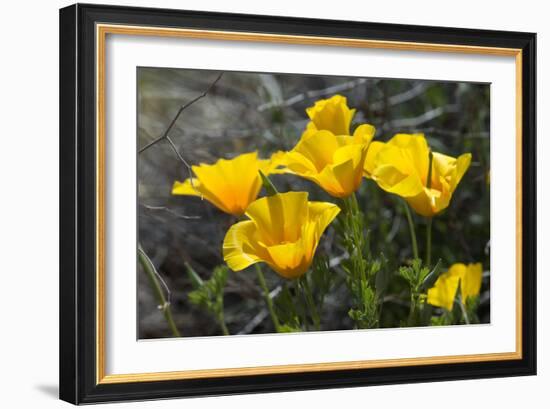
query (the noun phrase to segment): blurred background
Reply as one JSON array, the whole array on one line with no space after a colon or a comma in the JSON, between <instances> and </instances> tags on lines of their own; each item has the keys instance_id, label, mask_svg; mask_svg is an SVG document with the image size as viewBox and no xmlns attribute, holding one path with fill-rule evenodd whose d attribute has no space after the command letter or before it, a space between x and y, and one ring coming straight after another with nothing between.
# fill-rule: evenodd
<instances>
[{"instance_id":1,"label":"blurred background","mask_svg":"<svg viewBox=\"0 0 550 409\"><path fill-rule=\"evenodd\" d=\"M213 163L220 158L231 158L241 153L255 151L266 158L275 151L291 149L297 142L308 121L305 109L319 99L338 94L346 96L350 107L357 109L353 123L369 123L377 127L376 139L386 141L396 133L424 132L433 150L455 157L466 152L472 152L472 164L456 191L448 209L433 219L433 259L441 258L445 268L456 262L482 262L484 272L478 313L481 323L489 323L490 219L490 147L489 143L490 115L490 86L486 84L369 78L224 72L204 97L184 110L170 134L182 157L190 164ZM138 218L139 242L157 269L170 293L169 299L175 323L185 336L208 336L221 334L219 327L211 315L189 302L188 294L193 288L185 266L187 262L205 281L216 267L223 264L221 246L225 233L235 219L196 197L171 195L172 184L189 177L188 169L177 157L168 142L163 140L138 155ZM412 258L409 232L405 216L397 198L383 191L371 181L365 181L357 194L370 231L371 251L387 258L387 268L395 272L383 304L381 327L394 326L406 317L409 309L407 283L397 275L398 268ZM139 67L138 72L138 146L143 147L163 134L181 106L202 94L214 83L220 72L214 71ZM274 332L255 273L249 269L238 273L230 272L225 289L225 320L231 334L244 334ZM323 330L353 329L353 323L347 313L350 307L348 292L337 259L344 253L334 238L334 230L328 228L317 251L330 256L333 273L339 278L322 306ZM138 264L138 333L140 339L172 337L146 275ZM308 190L311 200L334 201L316 185L292 175L278 175L271 178L279 191ZM269 288L276 292L284 280L265 267L265 275ZM424 251L425 220L415 215L420 251Z\"/></svg>"}]
</instances>

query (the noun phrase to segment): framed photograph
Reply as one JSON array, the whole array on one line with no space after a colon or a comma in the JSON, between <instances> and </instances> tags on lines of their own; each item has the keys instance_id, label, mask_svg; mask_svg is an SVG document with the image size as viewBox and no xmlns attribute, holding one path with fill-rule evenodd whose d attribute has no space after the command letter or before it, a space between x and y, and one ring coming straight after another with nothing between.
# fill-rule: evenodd
<instances>
[{"instance_id":1,"label":"framed photograph","mask_svg":"<svg viewBox=\"0 0 550 409\"><path fill-rule=\"evenodd\" d=\"M536 332L535 33L526 33L92 5L74 5L60 10L60 184L61 188L60 321L60 399L77 404L86 403L526 375L536 374Z\"/></svg>"}]
</instances>

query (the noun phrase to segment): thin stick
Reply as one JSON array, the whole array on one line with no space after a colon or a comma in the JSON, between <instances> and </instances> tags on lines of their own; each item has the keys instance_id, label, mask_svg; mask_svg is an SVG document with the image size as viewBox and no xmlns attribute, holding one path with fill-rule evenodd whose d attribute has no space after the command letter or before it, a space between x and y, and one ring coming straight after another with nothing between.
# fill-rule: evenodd
<instances>
[{"instance_id":1,"label":"thin stick","mask_svg":"<svg viewBox=\"0 0 550 409\"><path fill-rule=\"evenodd\" d=\"M164 211L178 218L185 219L194 220L201 219L201 217L199 216L190 216L179 213L175 211L174 210L164 206L155 206L143 204L141 204L145 209L155 211Z\"/></svg>"},{"instance_id":2,"label":"thin stick","mask_svg":"<svg viewBox=\"0 0 550 409\"><path fill-rule=\"evenodd\" d=\"M215 80L208 87L204 92L195 98L180 107L178 111L162 135L156 139L147 144L143 147L139 149L138 153L141 153L162 140L166 138L176 123L179 117L184 110L206 96L209 92L223 76L223 72L221 72Z\"/></svg>"},{"instance_id":3,"label":"thin stick","mask_svg":"<svg viewBox=\"0 0 550 409\"><path fill-rule=\"evenodd\" d=\"M359 79L346 82L323 89L317 90L312 90L295 95L283 101L276 101L265 103L257 107L257 110L261 112L274 107L287 107L308 99L320 97L344 91L349 89L353 89L359 85L367 82L367 79L359 78ZM380 80L370 80L374 83L378 82Z\"/></svg>"},{"instance_id":4,"label":"thin stick","mask_svg":"<svg viewBox=\"0 0 550 409\"><path fill-rule=\"evenodd\" d=\"M171 313L170 304L166 299L159 280L159 276L151 260L139 245L138 248L138 259L149 279L159 303L159 306L162 311L169 326L174 336L181 337L181 334L176 326ZM166 283L162 283L167 289Z\"/></svg>"},{"instance_id":5,"label":"thin stick","mask_svg":"<svg viewBox=\"0 0 550 409\"><path fill-rule=\"evenodd\" d=\"M223 72L220 72L218 76L208 87L203 93L180 107L178 111L162 135L138 150L138 154L140 154L149 148L161 141L166 140L170 145L179 160L183 163L187 170L191 185L191 187L198 192L202 198L202 194L195 188L192 172L192 169L190 165L183 157L170 137L169 134L172 129L175 125L179 117L184 110L206 96L216 83L221 79Z\"/></svg>"}]
</instances>

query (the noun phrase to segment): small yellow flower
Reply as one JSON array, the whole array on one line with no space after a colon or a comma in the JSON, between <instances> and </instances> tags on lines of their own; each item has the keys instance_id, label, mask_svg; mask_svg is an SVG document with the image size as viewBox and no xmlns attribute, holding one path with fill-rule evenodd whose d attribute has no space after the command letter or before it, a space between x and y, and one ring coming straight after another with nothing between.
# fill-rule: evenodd
<instances>
[{"instance_id":1,"label":"small yellow flower","mask_svg":"<svg viewBox=\"0 0 550 409\"><path fill-rule=\"evenodd\" d=\"M327 130L336 135L350 135L350 127L352 119L355 113L355 109L350 109L347 105L347 98L340 95L335 95L330 98L316 101L314 106L307 108L306 112L311 121L308 125L307 131Z\"/></svg>"},{"instance_id":2,"label":"small yellow flower","mask_svg":"<svg viewBox=\"0 0 550 409\"><path fill-rule=\"evenodd\" d=\"M371 143L365 163L365 176L372 178L385 191L396 194L404 198L418 214L428 217L433 216L448 207L454 191L469 167L471 162L471 153L466 153L456 158L433 152L431 176L431 184L428 188L429 148L427 142L423 134L396 134L388 143L378 142Z\"/></svg>"},{"instance_id":3,"label":"small yellow flower","mask_svg":"<svg viewBox=\"0 0 550 409\"><path fill-rule=\"evenodd\" d=\"M291 173L312 181L317 184L333 197L343 198L348 196L357 190L362 180L364 163L366 158L368 146L373 135L370 131L368 124L358 127L353 136L345 135L338 135L326 130L316 131L310 134L305 134L294 148L286 154L284 161L286 173Z\"/></svg>"},{"instance_id":4,"label":"small yellow flower","mask_svg":"<svg viewBox=\"0 0 550 409\"><path fill-rule=\"evenodd\" d=\"M460 286L461 298L464 304L469 297L477 296L480 292L482 280L482 264L478 263L466 265L462 263L456 263L451 266L448 271L442 274L436 281L434 286L428 290L427 298L427 302L432 305L444 308L451 312L458 287Z\"/></svg>"},{"instance_id":5,"label":"small yellow flower","mask_svg":"<svg viewBox=\"0 0 550 409\"><path fill-rule=\"evenodd\" d=\"M324 231L340 211L335 204L323 202L308 202L308 192L288 192L277 194L259 199L250 204L246 212L250 220L238 222L229 229L225 237L223 245L223 253L224 259L230 268L235 271L240 271L253 264L263 261L284 278L291 279L296 278L304 274L311 265L318 243Z\"/></svg>"},{"instance_id":6,"label":"small yellow flower","mask_svg":"<svg viewBox=\"0 0 550 409\"><path fill-rule=\"evenodd\" d=\"M192 179L187 179L183 182L175 182L172 189L172 195L186 195L202 197L224 212L238 216L243 214L250 203L256 199L262 185L259 170L267 175L273 172L282 159L282 152L275 153L271 159L263 160L257 158L257 151L240 155L232 159L220 159L213 164L201 164L197 166L192 166L192 170L196 177Z\"/></svg>"}]
</instances>

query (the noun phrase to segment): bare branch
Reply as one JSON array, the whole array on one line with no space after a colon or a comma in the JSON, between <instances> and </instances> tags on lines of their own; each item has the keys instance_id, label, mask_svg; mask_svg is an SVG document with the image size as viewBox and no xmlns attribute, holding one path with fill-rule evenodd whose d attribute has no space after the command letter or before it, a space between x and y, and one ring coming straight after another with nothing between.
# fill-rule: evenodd
<instances>
[{"instance_id":1,"label":"bare branch","mask_svg":"<svg viewBox=\"0 0 550 409\"><path fill-rule=\"evenodd\" d=\"M486 131L474 132L464 132L453 130L444 129L435 127L428 127L426 128L419 128L414 130L417 132L421 132L429 135L434 134L443 136L456 137L462 136L466 138L478 138L480 139L489 138L490 133Z\"/></svg>"},{"instance_id":2,"label":"bare branch","mask_svg":"<svg viewBox=\"0 0 550 409\"><path fill-rule=\"evenodd\" d=\"M398 232L400 227L401 222L401 218L399 217L393 217L394 221L392 225L392 227L386 238L386 243L391 243Z\"/></svg>"},{"instance_id":3,"label":"bare branch","mask_svg":"<svg viewBox=\"0 0 550 409\"><path fill-rule=\"evenodd\" d=\"M329 267L332 268L336 267L337 266L341 263L341 261L349 257L349 254L346 252L345 251L342 255L334 257L329 260Z\"/></svg>"},{"instance_id":4,"label":"bare branch","mask_svg":"<svg viewBox=\"0 0 550 409\"><path fill-rule=\"evenodd\" d=\"M158 308L162 310L164 310L169 306L171 305L171 292L167 284L163 278L158 271L157 272L155 268L154 272L164 288L166 292L166 300L165 305L159 305Z\"/></svg>"},{"instance_id":5,"label":"bare branch","mask_svg":"<svg viewBox=\"0 0 550 409\"><path fill-rule=\"evenodd\" d=\"M149 210L158 211L164 211L171 214L177 218L193 220L199 219L202 217L198 216L190 216L181 214L167 207L163 206L153 206L142 204L143 207Z\"/></svg>"},{"instance_id":6,"label":"bare branch","mask_svg":"<svg viewBox=\"0 0 550 409\"><path fill-rule=\"evenodd\" d=\"M265 308L263 308L236 334L238 335L242 335L249 334L259 325L269 316L269 311Z\"/></svg>"},{"instance_id":7,"label":"bare branch","mask_svg":"<svg viewBox=\"0 0 550 409\"><path fill-rule=\"evenodd\" d=\"M162 140L168 137L168 135L176 123L179 117L183 111L198 101L206 96L209 92L223 76L223 71L218 76L207 88L204 92L190 101L180 107L178 111L162 135L156 139L147 144L143 147L138 150L138 153L141 153Z\"/></svg>"},{"instance_id":8,"label":"bare branch","mask_svg":"<svg viewBox=\"0 0 550 409\"><path fill-rule=\"evenodd\" d=\"M410 89L406 91L389 97L387 102L389 106L397 105L408 101L420 95L424 92L427 87L424 82L421 82L416 85ZM384 106L384 101L377 101L369 104L369 108L373 110L381 110Z\"/></svg>"},{"instance_id":9,"label":"bare branch","mask_svg":"<svg viewBox=\"0 0 550 409\"><path fill-rule=\"evenodd\" d=\"M262 308L236 335L242 335L251 333L256 327L262 323L264 319L268 317L269 315L267 308ZM279 285L273 289L269 294L270 298L273 299L282 291L282 287L283 286Z\"/></svg>"},{"instance_id":10,"label":"bare branch","mask_svg":"<svg viewBox=\"0 0 550 409\"><path fill-rule=\"evenodd\" d=\"M191 186L196 192L200 194L200 192L196 189L193 178L192 169L188 162L187 162L179 152L177 148L171 138L167 135L165 138L169 143L171 147L180 161L183 163L187 170L190 181ZM202 198L202 193L201 196Z\"/></svg>"},{"instance_id":11,"label":"bare branch","mask_svg":"<svg viewBox=\"0 0 550 409\"><path fill-rule=\"evenodd\" d=\"M159 303L158 308L162 311L167 322L174 336L180 337L181 335L173 319L173 318L170 306L171 300L171 293L168 286L156 269L153 263L149 257L144 251L138 242L138 259L152 286ZM164 291L166 291L166 296L164 295Z\"/></svg>"},{"instance_id":12,"label":"bare branch","mask_svg":"<svg viewBox=\"0 0 550 409\"><path fill-rule=\"evenodd\" d=\"M169 135L170 132L173 128L183 111L195 103L206 96L209 92L218 82L223 77L223 72L220 72L216 79L210 84L204 92L190 101L180 107L178 111L162 135L138 150L138 154L140 154L152 146L163 140L167 140L169 144L179 160L183 163L187 170L192 188L196 190L200 194L195 187L192 175L192 169L188 162L183 157Z\"/></svg>"},{"instance_id":13,"label":"bare branch","mask_svg":"<svg viewBox=\"0 0 550 409\"><path fill-rule=\"evenodd\" d=\"M368 81L364 78L360 78L355 80L349 81L323 89L317 90L313 90L298 94L289 98L282 102L276 101L269 102L258 106L257 110L261 112L274 107L288 107L305 100L344 91L350 89L351 89Z\"/></svg>"},{"instance_id":14,"label":"bare branch","mask_svg":"<svg viewBox=\"0 0 550 409\"><path fill-rule=\"evenodd\" d=\"M396 119L391 121L384 127L385 129L406 128L412 128L417 127L446 113L458 111L458 105L447 105L445 106L436 108L426 112L419 116L410 118Z\"/></svg>"}]
</instances>

